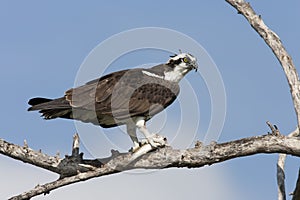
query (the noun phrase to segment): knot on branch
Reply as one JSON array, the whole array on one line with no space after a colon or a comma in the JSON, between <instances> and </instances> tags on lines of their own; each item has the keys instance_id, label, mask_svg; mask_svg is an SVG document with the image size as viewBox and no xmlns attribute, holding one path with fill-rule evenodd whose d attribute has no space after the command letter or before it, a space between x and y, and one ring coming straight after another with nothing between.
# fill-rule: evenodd
<instances>
[{"instance_id":1,"label":"knot on branch","mask_svg":"<svg viewBox=\"0 0 300 200\"><path fill-rule=\"evenodd\" d=\"M58 166L60 173L60 178L62 178L76 175L80 173L87 172L103 166L103 163L97 159L93 160L87 160L83 159L83 153L79 151L80 141L79 136L77 133L73 136L72 155L70 156L65 154L65 158L61 160Z\"/></svg>"}]
</instances>

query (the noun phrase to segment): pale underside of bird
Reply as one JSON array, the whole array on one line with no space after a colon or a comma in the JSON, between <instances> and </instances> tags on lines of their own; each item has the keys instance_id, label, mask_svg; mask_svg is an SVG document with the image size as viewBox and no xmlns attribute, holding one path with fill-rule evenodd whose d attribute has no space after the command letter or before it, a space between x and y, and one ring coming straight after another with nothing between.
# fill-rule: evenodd
<instances>
[{"instance_id":1,"label":"pale underside of bird","mask_svg":"<svg viewBox=\"0 0 300 200\"><path fill-rule=\"evenodd\" d=\"M108 128L123 125L127 125L127 132L133 142L133 151L138 150L141 146L141 142L138 141L136 130L137 128L146 138L143 144L149 144L154 148L160 147L166 145L166 139L158 134L151 134L146 127L146 121L147 121L173 103L179 93L179 81L190 71L194 69L197 70L197 61L195 57L187 53L181 53L171 57L166 63L154 66L150 68L138 68L119 71L109 74L89 82L79 87L70 89L66 91L64 96L56 99L38 98L30 99L28 103L32 106L27 110L31 111L38 110L45 119L64 118L77 120L98 125L104 128Z\"/></svg>"}]
</instances>

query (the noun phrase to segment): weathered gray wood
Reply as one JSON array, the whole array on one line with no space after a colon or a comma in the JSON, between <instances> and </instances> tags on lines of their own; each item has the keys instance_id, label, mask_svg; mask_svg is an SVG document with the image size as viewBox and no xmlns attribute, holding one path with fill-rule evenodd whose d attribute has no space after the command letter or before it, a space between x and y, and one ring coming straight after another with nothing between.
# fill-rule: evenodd
<instances>
[{"instance_id":1,"label":"weathered gray wood","mask_svg":"<svg viewBox=\"0 0 300 200\"><path fill-rule=\"evenodd\" d=\"M278 35L267 26L262 19L261 15L257 15L249 3L242 0L226 0L229 4L233 6L238 12L238 13L243 15L247 19L249 23L253 28L263 39L273 52L276 57L280 63L283 69L289 85L293 101L299 127L300 123L300 88L299 77L295 66L290 55L288 53L282 43Z\"/></svg>"},{"instance_id":2,"label":"weathered gray wood","mask_svg":"<svg viewBox=\"0 0 300 200\"><path fill-rule=\"evenodd\" d=\"M292 58L288 53L282 43L278 35L267 26L262 19L261 15L257 15L249 3L242 0L225 0L230 4L241 14L247 19L249 23L257 33L261 36L268 46L269 46L280 63L282 67L289 85L292 98L297 118L297 130L290 134L295 136L299 135L300 117L300 89L299 76L297 72L296 68L293 63ZM284 178L284 167L286 156L281 154L279 157L277 165L277 172L278 194L278 200L285 200L286 198Z\"/></svg>"},{"instance_id":3,"label":"weathered gray wood","mask_svg":"<svg viewBox=\"0 0 300 200\"><path fill-rule=\"evenodd\" d=\"M2 154L21 161L49 170L53 172L59 173L58 166L60 162L60 159L56 157L46 155L39 151L35 151L28 147L28 145L24 145L24 147L7 142L5 140L1 139L0 140L0 154Z\"/></svg>"},{"instance_id":4,"label":"weathered gray wood","mask_svg":"<svg viewBox=\"0 0 300 200\"><path fill-rule=\"evenodd\" d=\"M245 156L262 153L284 153L300 157L300 139L294 137L290 137L279 135L268 134L266 135L247 138L219 144L215 143L205 146L203 146L199 141L194 148L184 150L172 149L171 147L167 147L158 149L138 158L135 162L131 162L132 153L121 153L116 152L109 158L94 160L88 160L89 164L84 164L84 170L75 174L69 174L70 176L66 177L66 176L56 181L35 187L34 189L19 195L11 198L12 199L27 199L40 194L48 193L53 190L63 186L97 177L104 176L132 169L140 168L147 169L159 169L175 167L199 168L206 165L210 165L232 159ZM72 160L72 167L67 163L63 167L59 165L57 170L63 173L67 170L81 169L82 165L80 162L76 163L76 160ZM106 164L96 167L96 164L99 164L99 160ZM30 163L34 164L35 162Z\"/></svg>"},{"instance_id":5,"label":"weathered gray wood","mask_svg":"<svg viewBox=\"0 0 300 200\"><path fill-rule=\"evenodd\" d=\"M296 183L296 187L293 193L292 192L293 197L292 200L299 200L300 198L300 170L299 168L298 174L298 178Z\"/></svg>"}]
</instances>

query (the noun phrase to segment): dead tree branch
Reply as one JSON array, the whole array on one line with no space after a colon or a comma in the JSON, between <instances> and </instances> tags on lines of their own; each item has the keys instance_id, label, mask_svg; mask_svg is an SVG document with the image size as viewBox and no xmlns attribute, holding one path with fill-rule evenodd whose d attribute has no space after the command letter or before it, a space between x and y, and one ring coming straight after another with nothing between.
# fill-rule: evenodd
<instances>
[{"instance_id":1,"label":"dead tree branch","mask_svg":"<svg viewBox=\"0 0 300 200\"><path fill-rule=\"evenodd\" d=\"M2 139L0 139L0 153L2 154L21 161L49 170L56 173L61 173L58 169L59 162L60 162L59 158L46 155L39 151L35 151L31 149L26 145L22 146L17 145L7 142Z\"/></svg>"},{"instance_id":2,"label":"dead tree branch","mask_svg":"<svg viewBox=\"0 0 300 200\"><path fill-rule=\"evenodd\" d=\"M267 26L265 24L260 15L257 15L250 5L251 4L242 0L225 0L230 4L241 14L245 17L256 32L261 36L268 46L269 46L280 63L282 67L288 82L297 118L297 130L289 135L297 136L299 135L300 117L300 89L299 76L296 69L294 65L291 57L286 50L277 34L273 31ZM278 194L278 200L286 200L285 185L284 181L285 179L284 170L284 166L286 158L286 155L280 154L277 165L277 172ZM300 186L297 185L298 189Z\"/></svg>"},{"instance_id":3,"label":"dead tree branch","mask_svg":"<svg viewBox=\"0 0 300 200\"><path fill-rule=\"evenodd\" d=\"M284 200L286 199L285 182L285 175L284 168L287 155L285 154L279 154L277 165L277 176L278 194L278 200ZM298 130L300 129L296 128L296 130L292 132L287 136L291 137L295 137L299 135ZM297 184L299 184L298 181ZM298 188L298 185L297 186Z\"/></svg>"},{"instance_id":4,"label":"dead tree branch","mask_svg":"<svg viewBox=\"0 0 300 200\"><path fill-rule=\"evenodd\" d=\"M238 12L238 13L243 15L247 19L249 23L253 28L263 39L266 43L271 49L283 68L285 74L289 85L294 105L294 107L297 117L298 127L300 124L300 90L299 77L295 66L294 65L291 57L286 50L277 34L273 31L266 25L262 19L261 15L257 15L250 5L251 4L242 0L226 0L229 4L233 6Z\"/></svg>"},{"instance_id":5,"label":"dead tree branch","mask_svg":"<svg viewBox=\"0 0 300 200\"><path fill-rule=\"evenodd\" d=\"M295 190L294 191L292 194L293 196L292 200L299 200L300 198L300 168L298 172L298 177Z\"/></svg>"},{"instance_id":6,"label":"dead tree branch","mask_svg":"<svg viewBox=\"0 0 300 200\"><path fill-rule=\"evenodd\" d=\"M12 199L28 199L41 194L46 194L53 190L63 186L97 177L113 174L132 169L142 168L145 169L161 169L175 167L199 168L206 165L210 165L232 159L262 153L284 153L300 157L300 139L281 135L268 134L266 135L246 138L225 143L215 144L215 143L205 146L198 141L194 148L183 150L173 149L169 147L162 148L148 153L140 157L135 162L129 162L132 157L132 153L120 153L113 151L111 157L102 159L90 160L84 160L79 156L67 156L63 159L48 156L39 152L31 150L27 147L21 147L1 140L0 147L0 153L21 160L25 160L26 162L60 174L60 179L44 185L37 185L34 189L11 198ZM34 161L40 157L43 158L49 157L49 161L45 164ZM31 157L27 157L29 151ZM15 151L19 152L17 157Z\"/></svg>"}]
</instances>

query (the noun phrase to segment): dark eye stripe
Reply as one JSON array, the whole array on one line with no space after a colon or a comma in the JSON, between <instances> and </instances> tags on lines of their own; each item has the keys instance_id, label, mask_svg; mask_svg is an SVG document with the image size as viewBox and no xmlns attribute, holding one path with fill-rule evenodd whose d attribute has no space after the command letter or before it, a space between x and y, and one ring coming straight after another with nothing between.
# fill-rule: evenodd
<instances>
[{"instance_id":1,"label":"dark eye stripe","mask_svg":"<svg viewBox=\"0 0 300 200\"><path fill-rule=\"evenodd\" d=\"M185 58L179 58L175 60L171 59L173 60L170 60L169 64L172 65L177 65L181 63L181 62L185 62L182 60ZM190 59L187 58L189 63Z\"/></svg>"},{"instance_id":2,"label":"dark eye stripe","mask_svg":"<svg viewBox=\"0 0 300 200\"><path fill-rule=\"evenodd\" d=\"M180 64L182 62L182 58L176 60L175 59L173 63L176 64Z\"/></svg>"}]
</instances>

